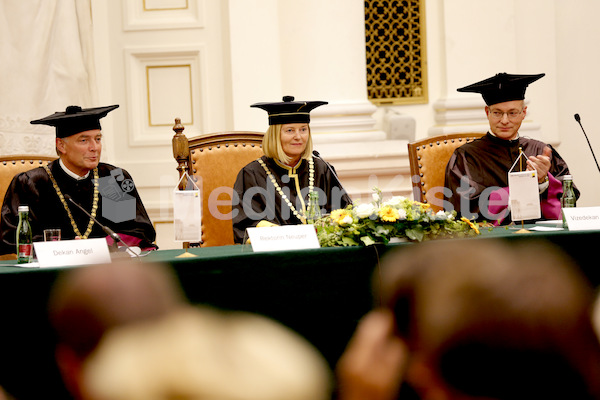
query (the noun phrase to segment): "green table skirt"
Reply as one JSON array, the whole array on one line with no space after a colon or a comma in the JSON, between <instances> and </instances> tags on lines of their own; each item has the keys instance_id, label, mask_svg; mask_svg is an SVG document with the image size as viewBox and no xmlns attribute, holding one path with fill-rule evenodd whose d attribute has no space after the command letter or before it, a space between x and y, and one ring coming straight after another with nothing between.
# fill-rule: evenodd
<instances>
[{"instance_id":1,"label":"green table skirt","mask_svg":"<svg viewBox=\"0 0 600 400\"><path fill-rule=\"evenodd\" d=\"M400 243L384 246L338 248L258 253L252 253L250 246L232 246L190 249L189 252L197 257L179 257L184 250L156 251L143 258L143 262L167 264L174 271L191 303L208 305L220 308L260 313L283 323L307 338L324 356L333 367L345 347L359 319L379 301L372 291L371 278L381 259L389 251L400 251L414 243ZM7 265L0 266L0 300L2 304L2 325L0 331L0 384L13 393L18 399L61 398L65 395L53 358L54 338L48 323L46 305L50 288L57 276L64 268L30 269ZM496 228L489 231L485 228L480 237L454 240L466 240L476 246L478 241L498 239L523 242L534 240L544 240L559 246L574 259L593 285L600 286L600 276L595 248L600 242L600 231L574 232L563 231L526 234L517 234L512 229ZM40 377L44 377L44 385L31 384Z\"/></svg>"}]
</instances>

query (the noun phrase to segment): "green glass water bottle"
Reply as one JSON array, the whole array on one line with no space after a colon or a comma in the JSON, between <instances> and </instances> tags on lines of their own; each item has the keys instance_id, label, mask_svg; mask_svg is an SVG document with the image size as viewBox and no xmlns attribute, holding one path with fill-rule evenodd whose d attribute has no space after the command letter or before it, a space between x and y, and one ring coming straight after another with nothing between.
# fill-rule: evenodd
<instances>
[{"instance_id":1,"label":"green glass water bottle","mask_svg":"<svg viewBox=\"0 0 600 400\"><path fill-rule=\"evenodd\" d=\"M16 233L17 259L17 263L30 263L33 256L33 237L31 227L29 220L29 206L18 206L19 220Z\"/></svg>"},{"instance_id":2,"label":"green glass water bottle","mask_svg":"<svg viewBox=\"0 0 600 400\"><path fill-rule=\"evenodd\" d=\"M307 211L307 223L312 224L321 217L321 209L319 203L319 197L318 192L312 190L309 194L309 203Z\"/></svg>"},{"instance_id":3,"label":"green glass water bottle","mask_svg":"<svg viewBox=\"0 0 600 400\"><path fill-rule=\"evenodd\" d=\"M576 207L576 196L573 188L572 175L565 175L563 178L563 194L561 200L561 209L567 208ZM568 228L567 220L563 212L562 214L563 224L563 228Z\"/></svg>"}]
</instances>

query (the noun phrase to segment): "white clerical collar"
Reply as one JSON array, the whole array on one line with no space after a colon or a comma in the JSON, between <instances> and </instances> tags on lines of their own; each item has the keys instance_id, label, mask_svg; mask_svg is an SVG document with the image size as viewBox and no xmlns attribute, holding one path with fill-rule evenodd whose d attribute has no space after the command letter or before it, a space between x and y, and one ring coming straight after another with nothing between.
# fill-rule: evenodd
<instances>
[{"instance_id":1,"label":"white clerical collar","mask_svg":"<svg viewBox=\"0 0 600 400\"><path fill-rule=\"evenodd\" d=\"M89 176L90 172L89 170L84 176L80 176L77 174L68 169L64 163L63 162L61 158L59 158L59 164L60 166L66 174L77 180L83 180L87 178Z\"/></svg>"},{"instance_id":2,"label":"white clerical collar","mask_svg":"<svg viewBox=\"0 0 600 400\"><path fill-rule=\"evenodd\" d=\"M514 142L512 141L517 141L520 137L520 135L518 131L517 134L515 138L514 139L510 139L507 141ZM495 134L495 133L490 130L489 129L489 133L493 136L497 138L499 137ZM507 139L503 139L501 140L505 140ZM499 139L501 139L500 137Z\"/></svg>"}]
</instances>

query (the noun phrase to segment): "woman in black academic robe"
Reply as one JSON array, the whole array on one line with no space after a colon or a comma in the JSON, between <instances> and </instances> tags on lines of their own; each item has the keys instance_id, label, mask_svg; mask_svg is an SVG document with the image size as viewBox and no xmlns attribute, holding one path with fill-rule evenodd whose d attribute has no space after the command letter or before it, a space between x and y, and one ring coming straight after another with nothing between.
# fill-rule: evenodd
<instances>
[{"instance_id":1,"label":"woman in black academic robe","mask_svg":"<svg viewBox=\"0 0 600 400\"><path fill-rule=\"evenodd\" d=\"M312 142L309 124L309 111L327 102L297 102L290 96L286 96L281 103L258 103L251 106L265 109L269 114L269 127L263 139L263 150L265 155L247 165L239 172L234 186L233 211L232 219L235 243L243 243L246 236L246 229L254 226L305 224L309 192L317 192L322 210L326 212L345 207L353 202L341 186L333 167L320 158L313 155Z\"/></svg>"}]
</instances>

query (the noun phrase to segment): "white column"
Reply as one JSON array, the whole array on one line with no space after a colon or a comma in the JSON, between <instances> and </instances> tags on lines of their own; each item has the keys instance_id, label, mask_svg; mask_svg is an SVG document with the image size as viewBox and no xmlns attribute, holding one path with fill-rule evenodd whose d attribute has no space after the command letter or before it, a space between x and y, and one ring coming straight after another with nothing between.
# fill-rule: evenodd
<instances>
[{"instance_id":1,"label":"white column","mask_svg":"<svg viewBox=\"0 0 600 400\"><path fill-rule=\"evenodd\" d=\"M553 3L540 0L522 2L515 0L499 3L474 0L453 0L451 8L444 1L443 40L446 69L440 98L434 99L435 123L428 131L429 136L455 132L487 131L489 127L483 108L485 104L479 94L458 93L456 89L502 72L524 74L546 73L545 77L531 86L526 93L528 116L521 128L521 134L550 142L558 141L556 109L556 62L554 12ZM534 26L530 25L532 20L540 21Z\"/></svg>"},{"instance_id":2,"label":"white column","mask_svg":"<svg viewBox=\"0 0 600 400\"><path fill-rule=\"evenodd\" d=\"M266 115L262 114L261 110L250 108L251 104L264 101L276 101L281 95L281 65L278 8L279 0L229 0L229 35L231 79L232 115L232 130L244 130L265 131L267 127Z\"/></svg>"},{"instance_id":3,"label":"white column","mask_svg":"<svg viewBox=\"0 0 600 400\"><path fill-rule=\"evenodd\" d=\"M372 116L377 108L367 100L365 35L364 28L364 6L362 1L354 0L309 0L301 2L293 1L280 2L279 20L280 24L282 79L282 89L300 99L328 100L330 105L314 110L311 126L315 134L316 144L330 142L353 142L367 140L385 140L385 134L375 129L375 120Z\"/></svg>"},{"instance_id":4,"label":"white column","mask_svg":"<svg viewBox=\"0 0 600 400\"><path fill-rule=\"evenodd\" d=\"M375 120L372 116L377 108L367 100L364 24L364 7L361 0L307 0L303 1L245 0L230 0L229 6L232 74L233 78L232 88L234 109L234 129L247 129L251 125L258 130L265 130L265 117L259 110L249 109L249 105L258 101L277 101L284 95L293 95L298 100L325 100L330 104L313 111L311 125L317 143L338 142L350 142L385 139L385 133L375 129Z\"/></svg>"},{"instance_id":5,"label":"white column","mask_svg":"<svg viewBox=\"0 0 600 400\"><path fill-rule=\"evenodd\" d=\"M306 0L302 1L282 0L229 0L229 13L234 129L265 131L267 121L265 111L249 108L250 104L260 101L279 101L283 95L293 95L298 100L328 100L328 105L315 109L311 114L311 128L316 149L329 161L334 164L344 185L354 198L366 196L375 185L389 191L410 193L410 182L397 177L407 170L406 140L387 140L385 133L378 128L373 114L378 110L367 98L364 5L361 0Z\"/></svg>"}]
</instances>

